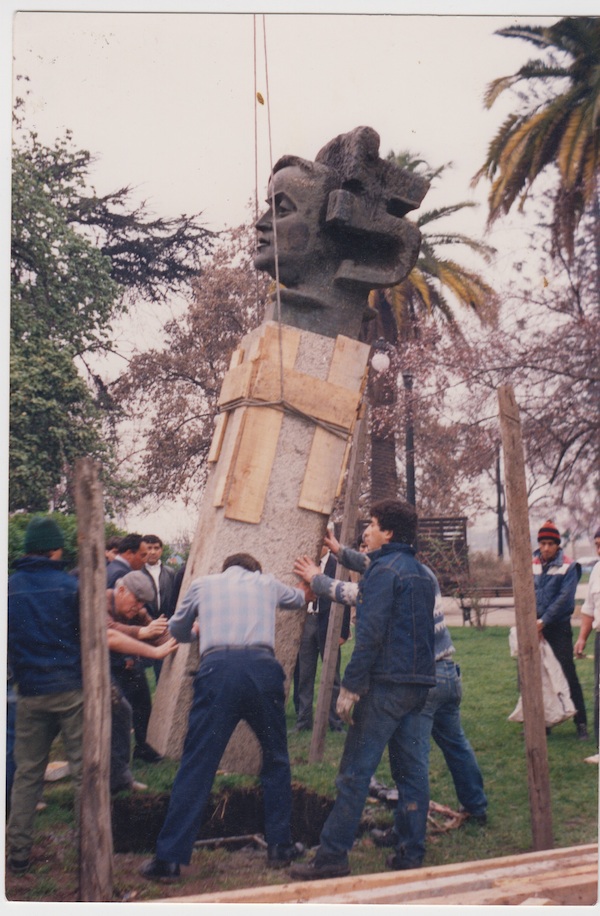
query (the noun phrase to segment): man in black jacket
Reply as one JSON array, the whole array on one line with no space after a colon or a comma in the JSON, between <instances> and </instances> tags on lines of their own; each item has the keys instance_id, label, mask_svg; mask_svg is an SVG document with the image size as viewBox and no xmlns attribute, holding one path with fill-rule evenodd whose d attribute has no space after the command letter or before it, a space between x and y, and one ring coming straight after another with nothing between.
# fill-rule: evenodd
<instances>
[{"instance_id":1,"label":"man in black jacket","mask_svg":"<svg viewBox=\"0 0 600 916\"><path fill-rule=\"evenodd\" d=\"M327 597L320 597L309 603L305 625L299 650L294 682L294 695L297 706L296 731L311 730L313 725L314 686L319 655L323 660L325 648L332 600ZM340 687L340 654L338 649L338 656L329 714L329 726L332 731L343 731L343 724L335 709ZM336 559L327 548L323 546L321 558L321 568L325 575L335 577L336 567ZM340 646L348 639L350 631L350 607L345 606L340 641Z\"/></svg>"},{"instance_id":2,"label":"man in black jacket","mask_svg":"<svg viewBox=\"0 0 600 916\"><path fill-rule=\"evenodd\" d=\"M142 543L146 549L146 557L145 564L140 571L151 581L155 595L154 600L146 604L146 608L151 616L155 619L162 615L168 618L172 616L174 609L173 595L174 591L174 572L163 564L161 559L163 552L163 541L156 535L149 534L142 537Z\"/></svg>"}]
</instances>

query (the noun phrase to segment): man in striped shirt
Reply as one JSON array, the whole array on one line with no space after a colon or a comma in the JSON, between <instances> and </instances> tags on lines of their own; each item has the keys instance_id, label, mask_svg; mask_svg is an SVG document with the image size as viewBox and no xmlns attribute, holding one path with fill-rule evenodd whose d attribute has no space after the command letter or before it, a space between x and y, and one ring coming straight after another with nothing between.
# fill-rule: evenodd
<instances>
[{"instance_id":1,"label":"man in striped shirt","mask_svg":"<svg viewBox=\"0 0 600 916\"><path fill-rule=\"evenodd\" d=\"M287 586L269 574L263 574L259 562L249 554L239 553L226 558L221 574L204 576L193 581L179 608L169 622L169 632L180 642L189 642L199 636L200 666L194 682L194 697L180 766L174 782L166 818L158 838L155 857L142 866L140 873L150 879L167 880L179 877L181 864L189 864L220 759L238 722L243 719L251 726L261 745L263 761L260 777L263 790L268 864L272 867L283 867L303 852L302 844L292 844L290 828L292 800L290 771L285 720L284 671L274 655L275 609L298 610L306 604L307 597L304 589Z\"/></svg>"}]
</instances>

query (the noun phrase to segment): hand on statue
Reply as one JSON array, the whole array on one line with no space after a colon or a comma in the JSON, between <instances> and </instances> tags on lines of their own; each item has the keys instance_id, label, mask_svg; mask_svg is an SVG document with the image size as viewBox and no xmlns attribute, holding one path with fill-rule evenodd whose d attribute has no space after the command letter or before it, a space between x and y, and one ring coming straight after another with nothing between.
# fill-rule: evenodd
<instances>
[{"instance_id":1,"label":"hand on statue","mask_svg":"<svg viewBox=\"0 0 600 916\"><path fill-rule=\"evenodd\" d=\"M341 545L333 533L328 531L324 538L324 544L336 557L341 547Z\"/></svg>"},{"instance_id":2,"label":"hand on statue","mask_svg":"<svg viewBox=\"0 0 600 916\"><path fill-rule=\"evenodd\" d=\"M139 639L150 640L160 636L166 631L168 620L163 614L161 616L153 620L147 625L140 628L139 635Z\"/></svg>"},{"instance_id":3,"label":"hand on statue","mask_svg":"<svg viewBox=\"0 0 600 916\"><path fill-rule=\"evenodd\" d=\"M352 717L352 711L354 706L360 699L360 695L353 693L342 686L340 690L336 704L336 712L343 722L350 725L354 725Z\"/></svg>"},{"instance_id":4,"label":"hand on statue","mask_svg":"<svg viewBox=\"0 0 600 916\"><path fill-rule=\"evenodd\" d=\"M320 574L321 570L308 556L304 555L303 557L299 557L296 559L293 571L298 576L310 585L313 576Z\"/></svg>"},{"instance_id":5,"label":"hand on statue","mask_svg":"<svg viewBox=\"0 0 600 916\"><path fill-rule=\"evenodd\" d=\"M153 657L157 659L161 659L175 652L178 648L178 644L175 638L171 637L169 640L159 646L153 647L155 649L155 653Z\"/></svg>"}]
</instances>

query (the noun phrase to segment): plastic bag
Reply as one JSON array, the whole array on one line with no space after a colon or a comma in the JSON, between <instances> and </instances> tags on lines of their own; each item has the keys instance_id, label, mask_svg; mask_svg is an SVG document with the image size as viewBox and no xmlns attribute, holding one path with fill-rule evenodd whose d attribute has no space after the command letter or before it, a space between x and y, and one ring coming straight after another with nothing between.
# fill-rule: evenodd
<instances>
[{"instance_id":1,"label":"plastic bag","mask_svg":"<svg viewBox=\"0 0 600 916\"><path fill-rule=\"evenodd\" d=\"M541 660L542 684L545 722L546 727L552 727L574 716L576 711L564 673L550 646L545 640L540 640L539 645ZM523 722L522 696L519 697L516 707L508 717L509 721ZM509 634L509 643L511 656L518 656L518 649L516 631L516 627L511 627Z\"/></svg>"}]
</instances>

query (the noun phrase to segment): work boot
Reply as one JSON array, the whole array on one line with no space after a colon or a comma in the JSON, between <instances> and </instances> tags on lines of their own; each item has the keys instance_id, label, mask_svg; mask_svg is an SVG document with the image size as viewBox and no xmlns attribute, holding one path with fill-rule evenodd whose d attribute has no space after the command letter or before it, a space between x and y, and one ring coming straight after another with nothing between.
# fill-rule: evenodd
<instances>
[{"instance_id":1,"label":"work boot","mask_svg":"<svg viewBox=\"0 0 600 916\"><path fill-rule=\"evenodd\" d=\"M323 878L330 878L346 876L350 874L350 868L347 855L346 853L334 856L330 856L317 852L313 859L305 863L297 863L291 866L290 871L291 877L303 880L313 880Z\"/></svg>"},{"instance_id":2,"label":"work boot","mask_svg":"<svg viewBox=\"0 0 600 916\"><path fill-rule=\"evenodd\" d=\"M269 867L276 868L280 868L289 865L291 861L303 855L305 851L305 846L301 843L293 843L289 844L273 844L268 846L267 851L267 863Z\"/></svg>"},{"instance_id":3,"label":"work boot","mask_svg":"<svg viewBox=\"0 0 600 916\"><path fill-rule=\"evenodd\" d=\"M180 867L179 863L170 862L155 857L142 864L139 870L139 874L148 879L166 882L177 880L180 876Z\"/></svg>"},{"instance_id":4,"label":"work boot","mask_svg":"<svg viewBox=\"0 0 600 916\"><path fill-rule=\"evenodd\" d=\"M419 868L422 866L422 862L419 862L408 860L397 851L395 854L391 855L386 858L386 867L390 869L399 870L407 870Z\"/></svg>"}]
</instances>

